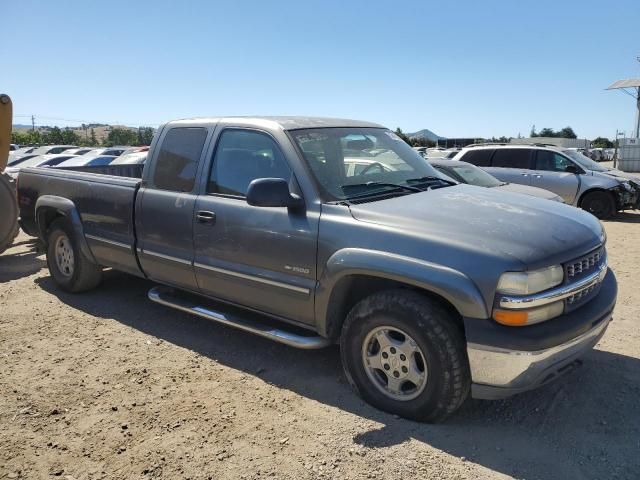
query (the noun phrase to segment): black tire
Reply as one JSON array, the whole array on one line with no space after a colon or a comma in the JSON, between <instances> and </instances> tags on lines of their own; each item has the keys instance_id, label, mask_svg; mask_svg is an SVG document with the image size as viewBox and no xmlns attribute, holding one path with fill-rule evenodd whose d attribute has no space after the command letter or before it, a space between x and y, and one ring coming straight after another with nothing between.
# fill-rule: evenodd
<instances>
[{"instance_id":1,"label":"black tire","mask_svg":"<svg viewBox=\"0 0 640 480\"><path fill-rule=\"evenodd\" d=\"M581 201L581 208L597 217L597 218L602 219L610 218L616 211L615 203L614 199L610 193L601 191L594 191L586 194Z\"/></svg>"},{"instance_id":2,"label":"black tire","mask_svg":"<svg viewBox=\"0 0 640 480\"><path fill-rule=\"evenodd\" d=\"M346 376L359 395L376 408L408 419L430 423L442 421L458 409L468 397L471 381L465 342L462 331L451 314L437 302L416 292L401 290L389 290L371 295L357 304L347 316L340 339L341 357ZM405 332L414 340L424 357L426 380L422 390L416 389L416 398L397 400L384 393L370 376L372 371L365 366L363 345L368 336L382 327L391 326ZM378 369L380 378L388 374Z\"/></svg>"},{"instance_id":3,"label":"black tire","mask_svg":"<svg viewBox=\"0 0 640 480\"><path fill-rule=\"evenodd\" d=\"M65 291L75 293L91 290L99 285L102 279L102 268L86 256L78 246L78 243L73 230L65 219L61 218L54 221L48 230L47 243L47 263L51 275L59 286ZM69 242L73 267L67 269L63 272L56 258L56 250L59 241L64 242Z\"/></svg>"}]
</instances>

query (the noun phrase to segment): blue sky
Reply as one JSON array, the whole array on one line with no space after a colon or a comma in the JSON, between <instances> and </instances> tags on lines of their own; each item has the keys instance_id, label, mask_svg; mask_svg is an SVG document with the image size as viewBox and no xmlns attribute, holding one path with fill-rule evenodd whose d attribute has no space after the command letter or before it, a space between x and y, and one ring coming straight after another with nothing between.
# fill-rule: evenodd
<instances>
[{"instance_id":1,"label":"blue sky","mask_svg":"<svg viewBox=\"0 0 640 480\"><path fill-rule=\"evenodd\" d=\"M528 134L533 123L538 128L572 126L581 137L614 136L616 128L632 131L635 112L633 99L619 92L603 90L616 79L640 76L640 64L635 59L640 53L640 7L637 0L599 1L477 1L457 2L405 1L165 1L60 1L3 0L4 22L0 31L0 89L12 95L17 115L35 114L37 123L66 125L71 123L47 118L131 124L158 124L174 118L211 115L288 114L335 116L370 120L411 132L425 127L447 137ZM29 118L17 117L15 123L29 123Z\"/></svg>"}]
</instances>

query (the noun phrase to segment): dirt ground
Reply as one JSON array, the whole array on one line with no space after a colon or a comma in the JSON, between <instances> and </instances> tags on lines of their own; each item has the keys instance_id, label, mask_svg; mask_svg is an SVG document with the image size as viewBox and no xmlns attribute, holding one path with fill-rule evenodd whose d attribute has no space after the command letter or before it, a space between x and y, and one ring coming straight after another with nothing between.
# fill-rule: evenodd
<instances>
[{"instance_id":1,"label":"dirt ground","mask_svg":"<svg viewBox=\"0 0 640 480\"><path fill-rule=\"evenodd\" d=\"M146 298L150 282L108 271L101 289L76 296L57 290L33 241L22 234L0 260L0 478L131 479L220 479L413 478L640 479L640 214L628 213L606 223L610 263L618 276L620 291L614 321L597 349L586 356L582 367L559 383L500 402L469 401L457 415L441 425L418 424L376 411L355 396L345 381L336 348L310 352L297 350L150 303Z\"/></svg>"}]
</instances>

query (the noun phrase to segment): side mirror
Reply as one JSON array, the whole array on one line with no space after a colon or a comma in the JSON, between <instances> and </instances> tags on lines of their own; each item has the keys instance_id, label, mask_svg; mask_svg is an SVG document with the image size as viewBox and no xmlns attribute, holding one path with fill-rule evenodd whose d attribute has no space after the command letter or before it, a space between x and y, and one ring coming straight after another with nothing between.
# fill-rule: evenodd
<instances>
[{"instance_id":1,"label":"side mirror","mask_svg":"<svg viewBox=\"0 0 640 480\"><path fill-rule=\"evenodd\" d=\"M579 168L577 166L573 165L569 165L565 167L565 172L570 173L576 174L580 174L581 172Z\"/></svg>"},{"instance_id":2,"label":"side mirror","mask_svg":"<svg viewBox=\"0 0 640 480\"><path fill-rule=\"evenodd\" d=\"M253 180L250 184L247 191L246 200L249 205L261 207L276 207L299 208L304 205L302 198L290 192L288 182L281 178L262 178Z\"/></svg>"}]
</instances>

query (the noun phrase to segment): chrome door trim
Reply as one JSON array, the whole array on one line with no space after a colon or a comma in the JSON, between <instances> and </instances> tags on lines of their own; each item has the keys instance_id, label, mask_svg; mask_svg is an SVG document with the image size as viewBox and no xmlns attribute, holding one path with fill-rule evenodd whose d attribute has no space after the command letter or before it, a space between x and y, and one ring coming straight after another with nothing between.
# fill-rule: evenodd
<instances>
[{"instance_id":1,"label":"chrome door trim","mask_svg":"<svg viewBox=\"0 0 640 480\"><path fill-rule=\"evenodd\" d=\"M128 249L129 250L131 249L131 245L123 243L97 236L88 234L85 234L85 237L89 239L105 243L122 248Z\"/></svg>"},{"instance_id":2,"label":"chrome door trim","mask_svg":"<svg viewBox=\"0 0 640 480\"><path fill-rule=\"evenodd\" d=\"M192 265L192 262L190 261L175 257L156 252L148 250L144 249L140 250L143 255L147 255L160 258L171 261L179 263L186 265Z\"/></svg>"},{"instance_id":3,"label":"chrome door trim","mask_svg":"<svg viewBox=\"0 0 640 480\"><path fill-rule=\"evenodd\" d=\"M200 263L194 263L194 266L200 268L207 270L253 281L290 290L298 293L309 294L310 292L309 288L300 287L293 285L252 275L250 275L234 271L216 267Z\"/></svg>"}]
</instances>

